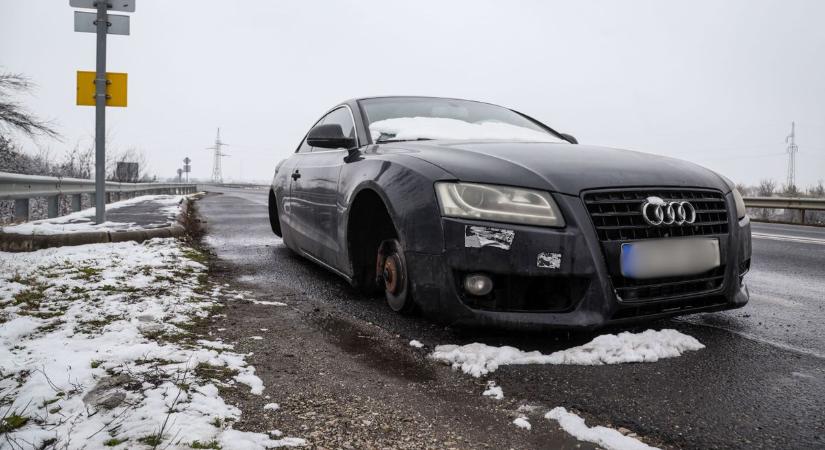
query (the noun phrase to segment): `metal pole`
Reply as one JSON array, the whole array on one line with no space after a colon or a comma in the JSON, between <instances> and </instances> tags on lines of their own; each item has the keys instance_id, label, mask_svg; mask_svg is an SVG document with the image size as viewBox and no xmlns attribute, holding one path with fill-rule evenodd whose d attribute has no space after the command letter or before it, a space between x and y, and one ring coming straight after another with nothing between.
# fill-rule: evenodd
<instances>
[{"instance_id":1,"label":"metal pole","mask_svg":"<svg viewBox=\"0 0 825 450\"><path fill-rule=\"evenodd\" d=\"M97 44L96 63L95 96L96 100L95 117L95 190L96 224L105 222L105 143L105 117L107 80L106 75L106 44L108 29L107 4L109 0L97 0Z\"/></svg>"}]
</instances>

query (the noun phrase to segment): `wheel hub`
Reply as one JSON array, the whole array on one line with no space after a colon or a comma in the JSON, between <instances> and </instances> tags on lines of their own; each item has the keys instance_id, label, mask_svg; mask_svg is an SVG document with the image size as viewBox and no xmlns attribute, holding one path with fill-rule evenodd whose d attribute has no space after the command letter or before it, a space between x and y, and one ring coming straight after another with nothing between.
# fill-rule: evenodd
<instances>
[{"instance_id":1,"label":"wheel hub","mask_svg":"<svg viewBox=\"0 0 825 450\"><path fill-rule=\"evenodd\" d=\"M396 254L391 254L385 260L383 270L383 277L386 291L392 294L397 294L400 286L399 280L400 260Z\"/></svg>"}]
</instances>

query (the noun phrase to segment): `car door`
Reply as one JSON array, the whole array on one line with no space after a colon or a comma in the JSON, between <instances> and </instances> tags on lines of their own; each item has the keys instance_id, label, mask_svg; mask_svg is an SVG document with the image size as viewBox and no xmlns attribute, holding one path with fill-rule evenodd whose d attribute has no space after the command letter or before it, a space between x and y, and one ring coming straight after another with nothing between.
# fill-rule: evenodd
<instances>
[{"instance_id":1,"label":"car door","mask_svg":"<svg viewBox=\"0 0 825 450\"><path fill-rule=\"evenodd\" d=\"M338 234L340 216L339 207L338 185L340 173L348 153L346 148L332 149L311 147L309 152L296 152L297 160L291 175L291 210L301 250L335 269L338 252L342 251L341 238ZM327 114L315 125L328 124L339 124L345 135L357 138L352 115L348 106L340 106Z\"/></svg>"}]
</instances>

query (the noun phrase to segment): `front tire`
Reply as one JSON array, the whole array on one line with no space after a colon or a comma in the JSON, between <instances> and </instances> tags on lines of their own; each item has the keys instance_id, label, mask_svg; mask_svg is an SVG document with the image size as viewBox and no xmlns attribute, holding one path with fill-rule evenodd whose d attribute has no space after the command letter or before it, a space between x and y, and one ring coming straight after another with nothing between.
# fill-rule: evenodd
<instances>
[{"instance_id":1,"label":"front tire","mask_svg":"<svg viewBox=\"0 0 825 450\"><path fill-rule=\"evenodd\" d=\"M378 249L376 271L376 281L379 286L383 287L388 306L394 311L403 314L409 314L415 311L415 304L410 294L408 269L401 244L396 238L382 241Z\"/></svg>"}]
</instances>

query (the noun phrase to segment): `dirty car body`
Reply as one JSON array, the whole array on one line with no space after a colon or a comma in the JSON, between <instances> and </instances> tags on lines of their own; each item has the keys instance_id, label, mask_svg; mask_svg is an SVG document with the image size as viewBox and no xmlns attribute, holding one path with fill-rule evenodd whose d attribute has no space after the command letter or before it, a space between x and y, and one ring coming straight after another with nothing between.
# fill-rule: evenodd
<instances>
[{"instance_id":1,"label":"dirty car body","mask_svg":"<svg viewBox=\"0 0 825 450\"><path fill-rule=\"evenodd\" d=\"M400 312L419 310L439 321L452 324L544 328L596 328L610 324L742 307L750 298L743 277L750 267L751 247L750 224L740 196L730 181L707 169L683 161L650 154L584 145L521 113L493 105L462 100L416 97L384 97L349 100L328 111L311 129L294 154L277 166L270 192L270 218L273 230L291 249L369 292L383 291L391 308Z\"/></svg>"}]
</instances>

